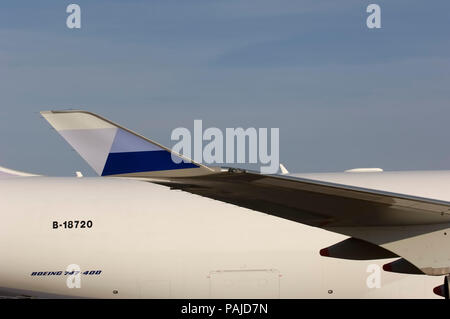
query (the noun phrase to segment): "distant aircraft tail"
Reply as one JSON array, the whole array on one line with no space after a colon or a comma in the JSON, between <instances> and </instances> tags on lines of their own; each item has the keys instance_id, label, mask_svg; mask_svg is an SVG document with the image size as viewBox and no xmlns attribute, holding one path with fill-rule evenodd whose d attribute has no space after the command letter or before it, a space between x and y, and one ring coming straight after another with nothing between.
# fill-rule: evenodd
<instances>
[{"instance_id":1,"label":"distant aircraft tail","mask_svg":"<svg viewBox=\"0 0 450 319\"><path fill-rule=\"evenodd\" d=\"M173 152L169 149L157 143L135 133L96 114L84 111L70 111L42 111L42 115L55 129L81 156L93 169L99 176L153 177L155 176L176 177L202 175L212 173L211 169Z\"/></svg>"}]
</instances>

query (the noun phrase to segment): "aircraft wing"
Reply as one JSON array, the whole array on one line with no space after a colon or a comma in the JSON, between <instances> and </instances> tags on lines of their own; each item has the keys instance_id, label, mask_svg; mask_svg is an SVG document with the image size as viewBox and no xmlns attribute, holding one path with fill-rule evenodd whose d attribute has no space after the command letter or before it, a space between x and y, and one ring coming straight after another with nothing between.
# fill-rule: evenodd
<instances>
[{"instance_id":1,"label":"aircraft wing","mask_svg":"<svg viewBox=\"0 0 450 319\"><path fill-rule=\"evenodd\" d=\"M284 175L264 175L254 172L231 168L225 171L209 175L178 178L155 178L151 181L196 194L260 211L266 212L276 216L318 227L377 226L403 226L450 223L450 202L436 200L386 192Z\"/></svg>"},{"instance_id":2,"label":"aircraft wing","mask_svg":"<svg viewBox=\"0 0 450 319\"><path fill-rule=\"evenodd\" d=\"M430 275L450 274L450 256L448 252L450 233L450 202L337 184L285 175L267 175L236 169L211 168L186 159L174 165L173 159L181 156L160 145L93 113L82 111L47 111L41 113L49 122L101 176L132 178L159 184L282 218L346 235L352 238L322 250L321 255L339 258L358 259L370 259L403 257L392 264L385 265L387 270L409 273L424 273Z\"/></svg>"},{"instance_id":3,"label":"aircraft wing","mask_svg":"<svg viewBox=\"0 0 450 319\"><path fill-rule=\"evenodd\" d=\"M431 275L442 275L450 272L450 262L448 252L448 235L450 224L450 202L421 198L398 194L282 175L262 175L257 173L231 169L226 172L189 178L171 178L166 180L160 179L151 181L173 188L243 207L293 221L339 233L377 245L403 258L402 262L396 264L399 272L418 273L415 269L408 271L412 264L423 273ZM370 259L391 258L392 254L381 253ZM351 259L358 259L357 254L363 254L366 249L374 249L368 246L360 249ZM348 240L345 244L350 247Z\"/></svg>"},{"instance_id":4,"label":"aircraft wing","mask_svg":"<svg viewBox=\"0 0 450 319\"><path fill-rule=\"evenodd\" d=\"M0 178L5 178L24 177L30 177L39 176L39 175L28 173L23 172L10 169L4 167L0 167Z\"/></svg>"}]
</instances>

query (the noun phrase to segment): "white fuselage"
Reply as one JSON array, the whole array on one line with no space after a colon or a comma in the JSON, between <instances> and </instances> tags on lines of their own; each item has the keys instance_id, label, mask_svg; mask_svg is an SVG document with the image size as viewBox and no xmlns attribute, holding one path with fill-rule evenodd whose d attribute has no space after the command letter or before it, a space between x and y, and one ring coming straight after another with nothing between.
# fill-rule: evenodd
<instances>
[{"instance_id":1,"label":"white fuselage","mask_svg":"<svg viewBox=\"0 0 450 319\"><path fill-rule=\"evenodd\" d=\"M443 277L398 274L385 272L380 267L393 259L362 261L343 260L319 256L319 250L344 240L344 236L195 195L142 181L113 178L73 178L21 177L0 179L0 290L44 293L53 295L102 298L434 298L433 287L443 284ZM372 174L349 173L337 175L303 175L303 177L319 179L398 192L388 173L367 173ZM416 196L435 195L436 199L449 200L449 188L432 190L419 187L420 182L403 182L409 189L402 188L402 193ZM75 282L65 272L68 266L74 264L81 268L80 287L69 288L67 281ZM91 228L67 227L69 221L92 222ZM429 175L424 174L423 178L437 178L438 173ZM375 180L384 174L385 182ZM395 181L403 180L396 175ZM82 274L89 270L93 274ZM59 228L53 228L55 221Z\"/></svg>"}]
</instances>

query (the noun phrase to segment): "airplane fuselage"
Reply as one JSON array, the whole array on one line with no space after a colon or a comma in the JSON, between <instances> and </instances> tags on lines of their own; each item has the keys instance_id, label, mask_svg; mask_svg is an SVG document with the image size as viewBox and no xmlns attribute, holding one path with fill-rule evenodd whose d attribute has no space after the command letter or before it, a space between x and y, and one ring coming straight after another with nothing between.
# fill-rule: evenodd
<instances>
[{"instance_id":1,"label":"airplane fuselage","mask_svg":"<svg viewBox=\"0 0 450 319\"><path fill-rule=\"evenodd\" d=\"M0 294L15 294L99 298L434 298L433 287L442 284L443 276L410 275L385 272L380 268L390 259L365 261L343 260L319 256L319 250L347 238L341 235L221 202L146 182L116 178L75 178L22 177L0 179L0 256Z\"/></svg>"}]
</instances>

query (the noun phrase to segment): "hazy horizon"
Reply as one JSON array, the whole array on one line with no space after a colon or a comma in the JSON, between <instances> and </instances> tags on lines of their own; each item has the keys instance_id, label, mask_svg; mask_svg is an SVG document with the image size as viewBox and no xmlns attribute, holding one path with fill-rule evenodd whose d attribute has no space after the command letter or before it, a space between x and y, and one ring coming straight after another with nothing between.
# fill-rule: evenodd
<instances>
[{"instance_id":1,"label":"hazy horizon","mask_svg":"<svg viewBox=\"0 0 450 319\"><path fill-rule=\"evenodd\" d=\"M95 112L168 147L175 145L170 139L171 131L178 127L192 128L195 119L202 119L205 127L255 127L280 128L280 160L290 172L318 172L341 171L356 167L380 167L386 170L423 170L450 169L450 148L445 148L449 135L448 129L450 85L449 2L399 1L264 1L235 0L225 2L212 0L192 1L82 1L66 2L45 0L37 2L25 1L1 2L0 7L0 83L1 91L0 124L0 165L8 168L51 175L73 175L76 170L92 176L92 170L39 115L41 110L75 108ZM71 3L79 4L82 11L82 28L74 31L66 27L66 6ZM381 6L382 29L366 28L366 6L375 2Z\"/></svg>"}]
</instances>

